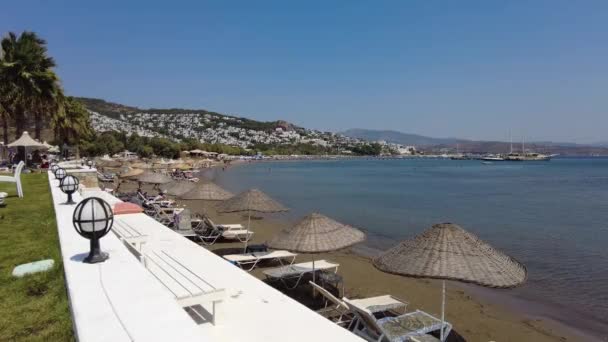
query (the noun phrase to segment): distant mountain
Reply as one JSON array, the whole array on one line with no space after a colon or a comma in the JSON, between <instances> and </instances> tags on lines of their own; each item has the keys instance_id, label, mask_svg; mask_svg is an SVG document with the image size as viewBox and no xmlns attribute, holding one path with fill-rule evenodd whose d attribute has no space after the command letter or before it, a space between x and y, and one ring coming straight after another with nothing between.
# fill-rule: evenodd
<instances>
[{"instance_id":1,"label":"distant mountain","mask_svg":"<svg viewBox=\"0 0 608 342\"><path fill-rule=\"evenodd\" d=\"M363 140L374 141L382 140L390 143L394 143L404 145L413 145L422 150L429 152L441 153L445 151L455 152L457 145L461 153L508 153L511 149L511 144L508 142L494 141L481 141L453 138L437 138L388 130L350 129L340 133L346 136ZM608 143L601 143L590 145L586 145L564 142L555 142L546 141L542 142L526 142L525 147L526 151L532 151L555 154L566 155L608 155ZM521 151L521 142L514 141L512 145L513 151L517 152Z\"/></svg>"},{"instance_id":2,"label":"distant mountain","mask_svg":"<svg viewBox=\"0 0 608 342\"><path fill-rule=\"evenodd\" d=\"M396 131L388 130L351 129L350 129L340 133L346 136L359 139L374 141L382 140L390 143L394 143L404 145L427 146L440 145L453 145L453 144L470 142L469 140L453 138L436 138L414 134L405 133Z\"/></svg>"}]
</instances>

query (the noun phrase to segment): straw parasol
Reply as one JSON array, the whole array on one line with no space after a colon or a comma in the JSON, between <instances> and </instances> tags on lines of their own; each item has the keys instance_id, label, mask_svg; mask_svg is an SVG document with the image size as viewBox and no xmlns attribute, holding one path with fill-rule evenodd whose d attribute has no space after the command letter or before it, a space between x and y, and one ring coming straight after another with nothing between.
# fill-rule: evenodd
<instances>
[{"instance_id":1,"label":"straw parasol","mask_svg":"<svg viewBox=\"0 0 608 342\"><path fill-rule=\"evenodd\" d=\"M412 239L406 240L385 252L374 260L375 267L382 271L412 277L422 277L442 279L442 322L444 321L445 305L445 279L454 280L476 284L488 287L505 288L515 287L526 281L527 277L526 267L513 258L497 250L474 235L455 224L449 223L434 224L430 229ZM443 341L443 328L440 335Z\"/></svg>"},{"instance_id":2,"label":"straw parasol","mask_svg":"<svg viewBox=\"0 0 608 342\"><path fill-rule=\"evenodd\" d=\"M192 165L190 165L186 163L180 163L176 165L174 165L171 167L177 169L182 170L189 170L193 168Z\"/></svg>"},{"instance_id":3,"label":"straw parasol","mask_svg":"<svg viewBox=\"0 0 608 342\"><path fill-rule=\"evenodd\" d=\"M202 200L219 201L226 200L234 196L233 194L229 192L212 182L205 182L199 184L189 191L179 196L181 199L192 200Z\"/></svg>"},{"instance_id":4,"label":"straw parasol","mask_svg":"<svg viewBox=\"0 0 608 342\"><path fill-rule=\"evenodd\" d=\"M195 187L195 184L189 181L172 181L174 182L164 184L160 187L163 192L165 192L170 195L175 196L179 196L191 190Z\"/></svg>"},{"instance_id":5,"label":"straw parasol","mask_svg":"<svg viewBox=\"0 0 608 342\"><path fill-rule=\"evenodd\" d=\"M301 253L320 253L334 251L349 247L355 244L362 242L365 238L365 234L357 228L336 221L324 215L317 213L312 213L305 217L294 226L283 230L270 241L269 246L276 249L284 249Z\"/></svg>"},{"instance_id":6,"label":"straw parasol","mask_svg":"<svg viewBox=\"0 0 608 342\"><path fill-rule=\"evenodd\" d=\"M312 213L304 218L291 228L284 229L280 232L269 242L269 246L274 249L284 249L295 252L302 253L320 253L340 250L361 242L366 238L365 234L360 230L349 225L343 224L319 213ZM313 255L313 282L315 282L314 262L315 262Z\"/></svg>"},{"instance_id":7,"label":"straw parasol","mask_svg":"<svg viewBox=\"0 0 608 342\"><path fill-rule=\"evenodd\" d=\"M121 173L119 176L119 178L128 178L138 176L142 174L143 174L144 170L131 168L128 168L126 172Z\"/></svg>"},{"instance_id":8,"label":"straw parasol","mask_svg":"<svg viewBox=\"0 0 608 342\"><path fill-rule=\"evenodd\" d=\"M131 165L131 167L135 168L146 169L151 168L151 165L146 163L140 162L136 162Z\"/></svg>"},{"instance_id":9,"label":"straw parasol","mask_svg":"<svg viewBox=\"0 0 608 342\"><path fill-rule=\"evenodd\" d=\"M272 213L288 211L288 209L258 189L250 189L235 196L221 203L218 209L221 212L248 212L247 236L249 236L251 216L251 212L253 211L265 213ZM245 252L247 248L247 239L245 242Z\"/></svg>"},{"instance_id":10,"label":"straw parasol","mask_svg":"<svg viewBox=\"0 0 608 342\"><path fill-rule=\"evenodd\" d=\"M145 173L138 177L138 181L142 183L148 183L157 185L162 184L164 184L172 182L172 179L168 176L158 173Z\"/></svg>"}]
</instances>

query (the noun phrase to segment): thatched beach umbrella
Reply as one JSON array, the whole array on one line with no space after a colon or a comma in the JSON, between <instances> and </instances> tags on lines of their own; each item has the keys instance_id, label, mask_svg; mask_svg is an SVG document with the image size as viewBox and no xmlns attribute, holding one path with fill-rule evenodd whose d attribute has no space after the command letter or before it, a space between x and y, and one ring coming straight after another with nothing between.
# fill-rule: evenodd
<instances>
[{"instance_id":1,"label":"thatched beach umbrella","mask_svg":"<svg viewBox=\"0 0 608 342\"><path fill-rule=\"evenodd\" d=\"M146 163L140 162L136 162L132 164L131 167L136 168L144 169L148 169L151 168L151 165Z\"/></svg>"},{"instance_id":2,"label":"thatched beach umbrella","mask_svg":"<svg viewBox=\"0 0 608 342\"><path fill-rule=\"evenodd\" d=\"M247 241L250 229L251 213L252 211L266 213L272 213L288 211L288 209L258 189L251 189L241 193L221 203L219 209L220 212L248 212L247 235L245 243L245 252L247 248Z\"/></svg>"},{"instance_id":3,"label":"thatched beach umbrella","mask_svg":"<svg viewBox=\"0 0 608 342\"><path fill-rule=\"evenodd\" d=\"M192 200L200 200L217 201L221 201L226 200L234 196L233 194L224 189L212 182L206 182L197 184L194 188L187 192L179 196L181 199Z\"/></svg>"},{"instance_id":4,"label":"thatched beach umbrella","mask_svg":"<svg viewBox=\"0 0 608 342\"><path fill-rule=\"evenodd\" d=\"M144 170L131 168L129 168L125 171L127 172L122 172L119 176L119 178L129 178L138 176L144 173Z\"/></svg>"},{"instance_id":5,"label":"thatched beach umbrella","mask_svg":"<svg viewBox=\"0 0 608 342\"><path fill-rule=\"evenodd\" d=\"M360 230L349 225L343 224L319 213L313 213L305 217L294 226L281 231L269 242L269 246L274 249L285 249L293 252L314 254L340 250L361 242L366 238L365 234ZM315 281L314 262L315 262L313 254L313 283Z\"/></svg>"},{"instance_id":6,"label":"thatched beach umbrella","mask_svg":"<svg viewBox=\"0 0 608 342\"><path fill-rule=\"evenodd\" d=\"M158 185L160 184L164 184L172 182L172 179L168 176L163 174L157 173L145 173L138 177L138 181L142 183L146 183Z\"/></svg>"},{"instance_id":7,"label":"thatched beach umbrella","mask_svg":"<svg viewBox=\"0 0 608 342\"><path fill-rule=\"evenodd\" d=\"M486 243L457 225L450 223L434 224L430 229L412 239L406 240L385 252L374 260L374 266L382 271L390 273L413 277L422 277L442 279L442 322L444 321L445 307L445 279L473 283L488 287L505 288L514 287L523 283L527 278L527 268L522 264ZM440 335L443 342L443 328Z\"/></svg>"},{"instance_id":8,"label":"thatched beach umbrella","mask_svg":"<svg viewBox=\"0 0 608 342\"><path fill-rule=\"evenodd\" d=\"M191 190L195 187L195 184L189 181L173 181L173 182L165 184L160 186L161 190L166 193L173 196L179 196Z\"/></svg>"}]
</instances>

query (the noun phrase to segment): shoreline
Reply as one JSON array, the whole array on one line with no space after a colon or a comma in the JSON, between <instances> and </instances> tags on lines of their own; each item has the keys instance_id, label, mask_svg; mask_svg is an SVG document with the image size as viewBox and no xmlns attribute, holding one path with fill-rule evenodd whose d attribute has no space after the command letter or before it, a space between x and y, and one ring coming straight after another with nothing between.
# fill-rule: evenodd
<instances>
[{"instance_id":1,"label":"shoreline","mask_svg":"<svg viewBox=\"0 0 608 342\"><path fill-rule=\"evenodd\" d=\"M446 320L454 325L454 330L468 341L593 341L602 341L601 336L596 336L548 317L532 316L515 309L503 301L493 300L488 296L481 296L471 285L449 282L446 291L447 300L446 307ZM339 273L344 278L345 296L349 298L357 298L388 294L404 299L409 302L408 311L420 309L437 316L440 314L440 304L441 284L439 280L420 278L408 278L380 272L372 265L370 257L360 253L361 246L340 251L315 255L315 260L325 259L340 263ZM252 220L252 229L255 233L252 244L264 243L286 224L284 220L268 217L258 220ZM214 209L207 208L208 214L217 223L237 223L246 224L246 218L238 214L217 213ZM219 255L242 252L242 243L234 242L219 242L207 247ZM268 267L256 268L251 274L263 280L263 270L277 265L268 265ZM295 262L303 262L310 261L311 255L299 254ZM201 204L195 203L185 203L194 211ZM283 291L289 295L291 291Z\"/></svg>"},{"instance_id":2,"label":"shoreline","mask_svg":"<svg viewBox=\"0 0 608 342\"><path fill-rule=\"evenodd\" d=\"M453 287L463 290L475 300L486 304L495 306L514 315L521 317L521 323L542 331L546 329L559 335L569 336L575 341L581 340L592 341L605 341L606 323L580 316L585 313L573 313L575 317L566 317L557 313L563 312L569 308L523 296L519 293L507 293L503 290L487 289L472 285L453 282ZM376 253L398 242L390 237L368 233L368 239L361 244L352 248L352 252L359 257L370 258ZM241 161L230 166L240 166L255 162ZM299 160L265 160L261 162L286 162ZM207 178L215 179L217 170L211 174L207 174ZM278 224L289 224L288 219Z\"/></svg>"},{"instance_id":3,"label":"shoreline","mask_svg":"<svg viewBox=\"0 0 608 342\"><path fill-rule=\"evenodd\" d=\"M595 331L587 331L585 327L567 323L545 314L536 314L529 308L538 306L534 301L518 298L501 290L486 289L462 283L449 282L447 289L446 320L453 324L456 331L468 341L604 341L603 333ZM345 296L351 298L365 297L386 294L391 294L409 301L408 311L420 309L439 316L440 294L440 282L436 280L417 278L407 278L379 272L371 263L370 256L385 244L381 243L375 249L373 244L377 237L373 234L366 242L346 250L314 256L316 260L325 259L337 262L341 265L338 273L344 277ZM291 221L284 217L266 216L259 220L252 220L252 229L255 233L252 243L256 244L265 242ZM188 207L194 212L202 212L204 207L211 218L217 223L237 223L246 224L247 220L246 216L234 213L217 213L214 207L201 201L187 201L177 200L179 204ZM242 243L219 242L212 246L204 246L219 255L242 252ZM213 179L216 172L221 172L221 166L203 170L201 174ZM255 269L251 274L263 280L263 271L266 267ZM295 262L310 261L311 256L300 254ZM230 166L244 165L248 162L238 162ZM388 237L380 237L387 242L392 240Z\"/></svg>"}]
</instances>

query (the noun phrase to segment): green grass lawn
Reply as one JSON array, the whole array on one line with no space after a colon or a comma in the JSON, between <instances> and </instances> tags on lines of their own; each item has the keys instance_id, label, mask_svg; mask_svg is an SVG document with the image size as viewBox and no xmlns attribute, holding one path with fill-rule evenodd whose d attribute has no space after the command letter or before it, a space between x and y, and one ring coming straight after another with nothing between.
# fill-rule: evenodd
<instances>
[{"instance_id":1,"label":"green grass lawn","mask_svg":"<svg viewBox=\"0 0 608 342\"><path fill-rule=\"evenodd\" d=\"M7 206L0 209L0 341L70 341L74 340L65 284L63 269L54 213L46 174L21 174L25 198L21 199L17 197L14 184L0 183L0 191L9 193L10 197L6 199ZM44 259L52 259L56 262L54 268L48 272L17 278L11 276L13 268L18 265Z\"/></svg>"}]
</instances>

